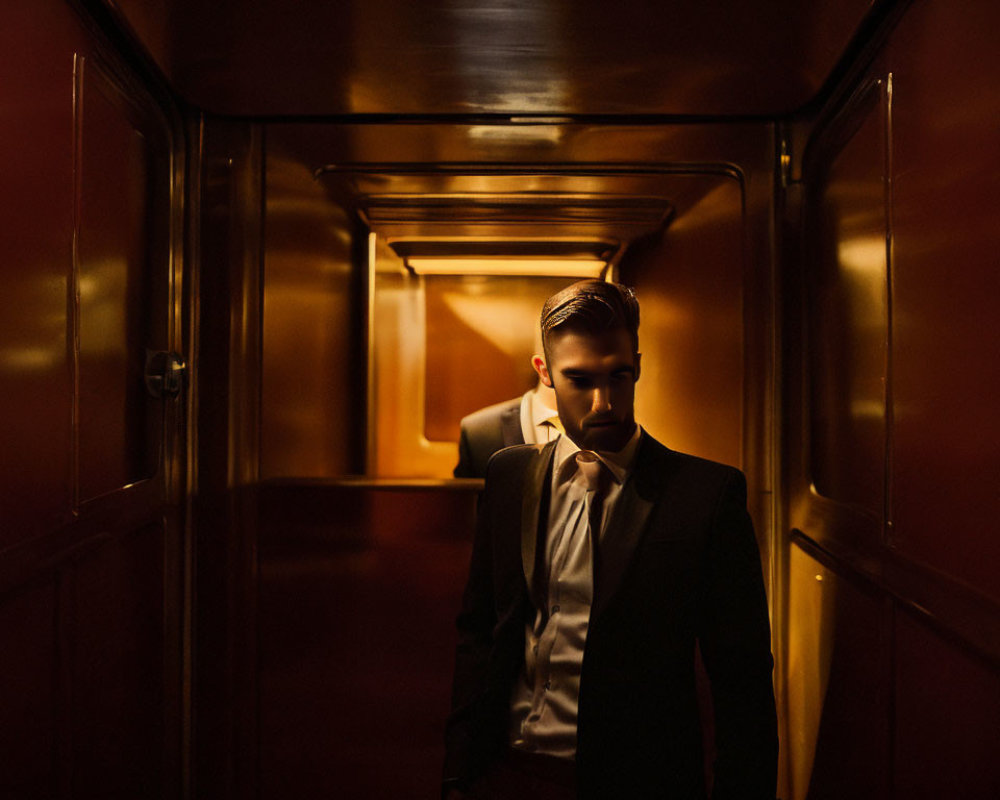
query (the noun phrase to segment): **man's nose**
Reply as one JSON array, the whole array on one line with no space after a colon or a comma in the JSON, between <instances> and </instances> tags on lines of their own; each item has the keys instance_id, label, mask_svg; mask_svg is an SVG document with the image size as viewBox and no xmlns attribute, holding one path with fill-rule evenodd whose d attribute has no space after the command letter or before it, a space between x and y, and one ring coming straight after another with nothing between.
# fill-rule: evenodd
<instances>
[{"instance_id":1,"label":"man's nose","mask_svg":"<svg viewBox=\"0 0 1000 800\"><path fill-rule=\"evenodd\" d=\"M593 392L592 405L592 412L606 412L611 410L610 392L607 387L596 387Z\"/></svg>"}]
</instances>

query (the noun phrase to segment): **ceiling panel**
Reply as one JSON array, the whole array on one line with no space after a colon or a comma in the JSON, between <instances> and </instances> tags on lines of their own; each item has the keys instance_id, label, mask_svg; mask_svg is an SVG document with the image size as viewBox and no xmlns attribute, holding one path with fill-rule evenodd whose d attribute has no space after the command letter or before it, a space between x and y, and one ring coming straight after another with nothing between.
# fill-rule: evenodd
<instances>
[{"instance_id":1,"label":"ceiling panel","mask_svg":"<svg viewBox=\"0 0 1000 800\"><path fill-rule=\"evenodd\" d=\"M802 105L818 90L873 4L875 0L759 0L755 2L607 0L254 0L156 0L154 15L145 0L117 0L112 4L127 18L182 95L192 103L214 113L273 117L369 114L738 115L783 115Z\"/></svg>"}]
</instances>

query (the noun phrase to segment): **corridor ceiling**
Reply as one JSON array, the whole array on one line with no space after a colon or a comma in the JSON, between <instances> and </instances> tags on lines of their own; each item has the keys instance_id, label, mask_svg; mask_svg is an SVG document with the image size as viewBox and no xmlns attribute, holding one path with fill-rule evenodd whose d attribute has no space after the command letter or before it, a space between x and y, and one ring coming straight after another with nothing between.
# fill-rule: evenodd
<instances>
[{"instance_id":1,"label":"corridor ceiling","mask_svg":"<svg viewBox=\"0 0 1000 800\"><path fill-rule=\"evenodd\" d=\"M180 95L196 107L217 114L276 119L354 115L605 115L618 116L671 115L721 118L782 116L797 110L818 92L867 16L888 4L879 0L613 0L223 0L104 0L138 35Z\"/></svg>"}]
</instances>

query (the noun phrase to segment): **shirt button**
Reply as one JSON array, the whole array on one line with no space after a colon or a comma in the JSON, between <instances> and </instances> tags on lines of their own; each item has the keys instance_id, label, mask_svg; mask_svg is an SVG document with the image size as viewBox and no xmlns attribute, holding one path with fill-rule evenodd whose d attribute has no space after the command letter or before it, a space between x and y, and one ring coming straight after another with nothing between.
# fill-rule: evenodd
<instances>
[{"instance_id":1,"label":"shirt button","mask_svg":"<svg viewBox=\"0 0 1000 800\"><path fill-rule=\"evenodd\" d=\"M539 648L537 644L533 646L532 650L534 654L537 654Z\"/></svg>"}]
</instances>

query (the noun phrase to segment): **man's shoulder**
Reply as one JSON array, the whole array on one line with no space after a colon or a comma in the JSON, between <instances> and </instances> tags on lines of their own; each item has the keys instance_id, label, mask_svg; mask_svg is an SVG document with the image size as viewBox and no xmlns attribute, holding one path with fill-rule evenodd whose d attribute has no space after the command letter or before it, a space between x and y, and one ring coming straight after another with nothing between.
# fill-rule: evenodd
<instances>
[{"instance_id":1,"label":"man's shoulder","mask_svg":"<svg viewBox=\"0 0 1000 800\"><path fill-rule=\"evenodd\" d=\"M680 481L693 484L715 484L741 480L744 474L736 467L703 457L671 449L661 443L645 432L637 455L635 468L637 478L647 483L658 484Z\"/></svg>"},{"instance_id":2,"label":"man's shoulder","mask_svg":"<svg viewBox=\"0 0 1000 800\"><path fill-rule=\"evenodd\" d=\"M477 410L461 419L461 427L474 429L498 423L501 417L515 408L519 410L521 401L520 397L500 402Z\"/></svg>"},{"instance_id":3,"label":"man's shoulder","mask_svg":"<svg viewBox=\"0 0 1000 800\"><path fill-rule=\"evenodd\" d=\"M547 470L557 440L542 444L524 444L508 446L497 451L490 458L485 471L486 489L488 493L503 492L515 489L519 490L542 479Z\"/></svg>"},{"instance_id":4,"label":"man's shoulder","mask_svg":"<svg viewBox=\"0 0 1000 800\"><path fill-rule=\"evenodd\" d=\"M505 447L495 452L490 458L487 475L489 476L491 470L498 472L507 472L524 468L537 458L544 457L546 450L554 449L555 441L547 443L531 444L521 444Z\"/></svg>"}]
</instances>

